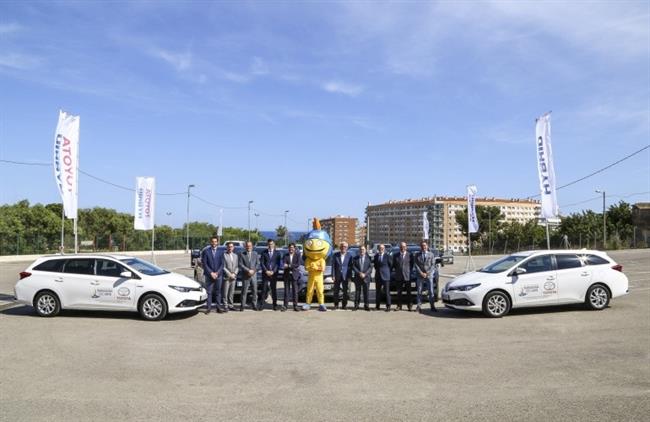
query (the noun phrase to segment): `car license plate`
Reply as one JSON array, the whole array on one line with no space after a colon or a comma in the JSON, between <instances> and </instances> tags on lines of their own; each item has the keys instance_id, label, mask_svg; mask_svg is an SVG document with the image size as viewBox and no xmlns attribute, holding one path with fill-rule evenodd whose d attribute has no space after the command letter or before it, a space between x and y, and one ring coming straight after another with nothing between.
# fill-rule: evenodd
<instances>
[{"instance_id":1,"label":"car license plate","mask_svg":"<svg viewBox=\"0 0 650 422\"><path fill-rule=\"evenodd\" d=\"M240 287L242 286L242 282L241 281L237 281L236 283L236 287Z\"/></svg>"},{"instance_id":2,"label":"car license plate","mask_svg":"<svg viewBox=\"0 0 650 422\"><path fill-rule=\"evenodd\" d=\"M448 301L449 299L449 295L447 293L443 293L442 295L442 299Z\"/></svg>"},{"instance_id":3,"label":"car license plate","mask_svg":"<svg viewBox=\"0 0 650 422\"><path fill-rule=\"evenodd\" d=\"M324 290L331 290L333 286L328 284L329 285L324 285Z\"/></svg>"}]
</instances>

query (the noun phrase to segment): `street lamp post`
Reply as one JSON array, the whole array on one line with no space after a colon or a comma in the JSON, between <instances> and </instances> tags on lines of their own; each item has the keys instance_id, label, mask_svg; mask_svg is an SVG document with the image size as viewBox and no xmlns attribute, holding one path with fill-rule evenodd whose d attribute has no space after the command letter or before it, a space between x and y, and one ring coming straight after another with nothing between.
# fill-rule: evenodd
<instances>
[{"instance_id":1,"label":"street lamp post","mask_svg":"<svg viewBox=\"0 0 650 422\"><path fill-rule=\"evenodd\" d=\"M259 229L258 222L258 217L261 215L258 213L254 213L255 219L255 225L256 233Z\"/></svg>"},{"instance_id":2,"label":"street lamp post","mask_svg":"<svg viewBox=\"0 0 650 422\"><path fill-rule=\"evenodd\" d=\"M288 236L287 219L287 215L289 211L290 210L285 210L284 213L284 218L285 236L285 248L288 244Z\"/></svg>"},{"instance_id":3,"label":"street lamp post","mask_svg":"<svg viewBox=\"0 0 650 422\"><path fill-rule=\"evenodd\" d=\"M602 193L603 203L603 207L602 205L603 211L603 249L607 248L606 247L606 192L603 190L595 190L596 193Z\"/></svg>"},{"instance_id":4,"label":"street lamp post","mask_svg":"<svg viewBox=\"0 0 650 422\"><path fill-rule=\"evenodd\" d=\"M254 201L253 200L249 200L248 203L248 241L252 240L251 239L251 205Z\"/></svg>"},{"instance_id":5,"label":"street lamp post","mask_svg":"<svg viewBox=\"0 0 650 422\"><path fill-rule=\"evenodd\" d=\"M187 188L187 209L186 230L186 253L189 253L189 232L190 200L190 189L196 186L194 184L190 184Z\"/></svg>"}]
</instances>

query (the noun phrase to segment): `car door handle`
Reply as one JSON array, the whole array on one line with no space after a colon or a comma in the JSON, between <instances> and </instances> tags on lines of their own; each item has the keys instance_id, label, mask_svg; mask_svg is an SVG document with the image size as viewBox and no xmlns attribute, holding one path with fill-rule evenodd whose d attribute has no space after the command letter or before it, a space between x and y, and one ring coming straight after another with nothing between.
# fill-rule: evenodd
<instances>
[{"instance_id":1,"label":"car door handle","mask_svg":"<svg viewBox=\"0 0 650 422\"><path fill-rule=\"evenodd\" d=\"M581 273L581 276L588 276L591 274L588 272L585 272Z\"/></svg>"},{"instance_id":2,"label":"car door handle","mask_svg":"<svg viewBox=\"0 0 650 422\"><path fill-rule=\"evenodd\" d=\"M97 281L92 281L90 284L95 286L101 284Z\"/></svg>"},{"instance_id":3,"label":"car door handle","mask_svg":"<svg viewBox=\"0 0 650 422\"><path fill-rule=\"evenodd\" d=\"M59 277L60 278L55 278L54 281L57 282L63 282L63 278Z\"/></svg>"},{"instance_id":4,"label":"car door handle","mask_svg":"<svg viewBox=\"0 0 650 422\"><path fill-rule=\"evenodd\" d=\"M144 285L136 285L136 287L140 288L144 287Z\"/></svg>"},{"instance_id":5,"label":"car door handle","mask_svg":"<svg viewBox=\"0 0 650 422\"><path fill-rule=\"evenodd\" d=\"M550 276L545 279L551 281L556 279L555 278L554 276Z\"/></svg>"}]
</instances>

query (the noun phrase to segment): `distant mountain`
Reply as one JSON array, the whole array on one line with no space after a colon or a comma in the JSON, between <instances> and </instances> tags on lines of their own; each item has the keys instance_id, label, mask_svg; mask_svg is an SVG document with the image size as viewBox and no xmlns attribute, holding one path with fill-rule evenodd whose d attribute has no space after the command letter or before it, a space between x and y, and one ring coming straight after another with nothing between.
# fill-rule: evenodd
<instances>
[{"instance_id":1,"label":"distant mountain","mask_svg":"<svg viewBox=\"0 0 650 422\"><path fill-rule=\"evenodd\" d=\"M302 231L290 231L289 234L289 241L294 241L294 242L298 241L301 237L307 233L308 232ZM260 231L261 234L267 239L276 239L277 237L276 232L274 231Z\"/></svg>"}]
</instances>

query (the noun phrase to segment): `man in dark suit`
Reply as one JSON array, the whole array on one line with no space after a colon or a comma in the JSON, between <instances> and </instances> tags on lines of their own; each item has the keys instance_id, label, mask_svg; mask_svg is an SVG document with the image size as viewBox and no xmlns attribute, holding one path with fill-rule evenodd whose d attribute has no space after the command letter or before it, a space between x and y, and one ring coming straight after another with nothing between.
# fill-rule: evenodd
<instances>
[{"instance_id":1,"label":"man in dark suit","mask_svg":"<svg viewBox=\"0 0 650 422\"><path fill-rule=\"evenodd\" d=\"M422 241L420 245L422 250L416 254L414 258L414 264L416 269L417 277L416 281L417 285L417 306L416 311L421 313L422 291L425 284L428 289L428 297L431 309L432 312L436 312L435 304L436 296L435 274L436 272L435 257L433 253L428 250L428 245L426 241Z\"/></svg>"},{"instance_id":2,"label":"man in dark suit","mask_svg":"<svg viewBox=\"0 0 650 422\"><path fill-rule=\"evenodd\" d=\"M402 311L402 293L404 289L406 289L407 303L408 310L412 311L411 294L411 283L410 278L412 267L412 260L405 242L400 242L399 251L395 253L392 260L395 277L395 281L397 286L397 302L398 300L396 311Z\"/></svg>"},{"instance_id":3,"label":"man in dark suit","mask_svg":"<svg viewBox=\"0 0 650 422\"><path fill-rule=\"evenodd\" d=\"M261 294L258 305L259 309L262 310L268 296L269 289L270 287L273 305L273 311L278 310L277 301L277 278L280 262L280 252L275 249L275 242L270 238L267 242L268 246L267 250L263 252L260 260L260 264L262 272L262 277L263 285Z\"/></svg>"},{"instance_id":4,"label":"man in dark suit","mask_svg":"<svg viewBox=\"0 0 650 422\"><path fill-rule=\"evenodd\" d=\"M249 284L252 290L251 305L254 310L258 310L257 274L257 270L259 263L259 256L253 249L253 243L249 240L246 244L245 250L240 254L239 261L240 272L242 275L242 285L240 311L244 311L246 303L248 290Z\"/></svg>"},{"instance_id":5,"label":"man in dark suit","mask_svg":"<svg viewBox=\"0 0 650 422\"><path fill-rule=\"evenodd\" d=\"M211 313L212 303L212 298L214 290L216 289L216 296L217 310L220 314L222 310L219 304L222 302L222 270L223 266L221 253L217 249L219 243L219 239L216 235L210 238L210 245L204 248L201 253L201 260L203 268L207 293L207 309L206 314Z\"/></svg>"},{"instance_id":6,"label":"man in dark suit","mask_svg":"<svg viewBox=\"0 0 650 422\"><path fill-rule=\"evenodd\" d=\"M281 310L284 311L288 308L290 293L293 301L293 311L299 311L298 304L298 299L299 285L301 277L300 267L301 263L301 255L296 249L295 243L291 243L288 248L288 253L284 255L283 259L284 279L284 305Z\"/></svg>"},{"instance_id":7,"label":"man in dark suit","mask_svg":"<svg viewBox=\"0 0 650 422\"><path fill-rule=\"evenodd\" d=\"M385 251L385 247L382 243L378 248L378 252L374 255L375 280L376 292L376 309L379 310L380 306L382 290L385 294L386 307L385 311L390 312L391 305L390 288L390 275L392 263L391 256Z\"/></svg>"},{"instance_id":8,"label":"man in dark suit","mask_svg":"<svg viewBox=\"0 0 650 422\"><path fill-rule=\"evenodd\" d=\"M334 310L339 310L339 297L341 286L343 291L342 305L342 309L347 309L348 291L349 282L352 280L352 258L351 254L347 252L348 248L348 242L341 242L339 246L339 252L334 253L332 260L332 278L334 282L334 288L333 292L334 298Z\"/></svg>"},{"instance_id":9,"label":"man in dark suit","mask_svg":"<svg viewBox=\"0 0 650 422\"><path fill-rule=\"evenodd\" d=\"M360 298L363 290L364 308L366 311L370 311L369 300L369 287L371 278L372 266L371 258L369 257L365 245L360 245L360 252L358 256L354 257L352 263L355 285L355 297L354 310L359 310Z\"/></svg>"}]
</instances>

